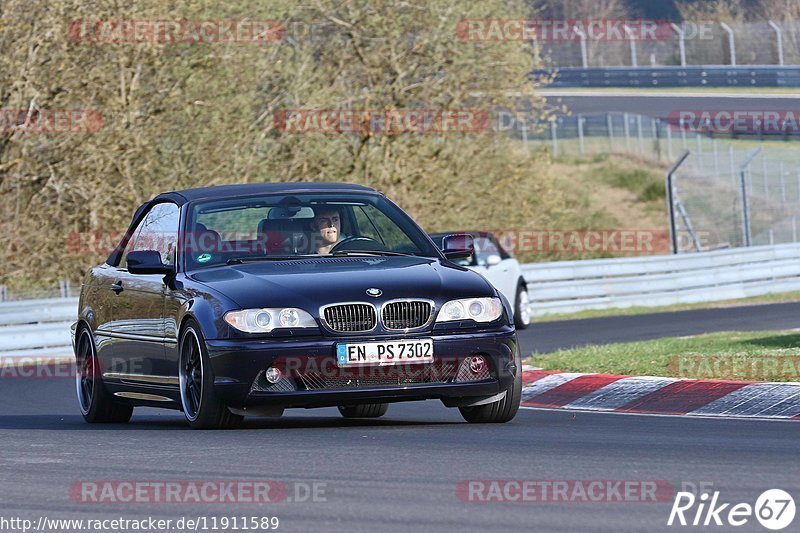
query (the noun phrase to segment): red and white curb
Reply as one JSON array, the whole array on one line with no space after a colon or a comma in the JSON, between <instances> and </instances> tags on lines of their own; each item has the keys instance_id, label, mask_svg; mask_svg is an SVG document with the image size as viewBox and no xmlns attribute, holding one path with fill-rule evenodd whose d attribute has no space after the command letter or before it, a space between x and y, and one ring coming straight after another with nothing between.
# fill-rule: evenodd
<instances>
[{"instance_id":1,"label":"red and white curb","mask_svg":"<svg viewBox=\"0 0 800 533\"><path fill-rule=\"evenodd\" d=\"M533 407L612 412L721 417L744 417L778 419L800 419L800 383L759 383L642 376L638 377L603 374L593 374L546 371L525 366L523 376L522 406Z\"/></svg>"}]
</instances>

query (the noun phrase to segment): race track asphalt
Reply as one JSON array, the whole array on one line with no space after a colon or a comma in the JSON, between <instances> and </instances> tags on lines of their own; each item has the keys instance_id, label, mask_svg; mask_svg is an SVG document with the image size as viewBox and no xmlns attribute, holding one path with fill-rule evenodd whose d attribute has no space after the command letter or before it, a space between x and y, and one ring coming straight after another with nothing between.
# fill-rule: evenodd
<instances>
[{"instance_id":1,"label":"race track asphalt","mask_svg":"<svg viewBox=\"0 0 800 533\"><path fill-rule=\"evenodd\" d=\"M748 95L725 97L713 92L683 93L678 92L664 95L651 95L639 93L625 93L624 88L618 91L624 94L616 95L610 92L583 93L564 89L565 90L544 91L550 104L560 103L566 106L572 114L604 114L609 112L638 114L658 118L667 118L671 113L681 111L720 110L755 111L798 110L798 99L766 94L760 97Z\"/></svg>"}]
</instances>

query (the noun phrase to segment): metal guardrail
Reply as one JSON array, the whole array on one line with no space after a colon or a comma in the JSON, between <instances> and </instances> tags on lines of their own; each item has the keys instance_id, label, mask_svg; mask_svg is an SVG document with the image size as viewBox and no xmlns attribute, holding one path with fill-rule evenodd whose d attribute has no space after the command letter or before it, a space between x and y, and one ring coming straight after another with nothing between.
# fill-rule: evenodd
<instances>
[{"instance_id":1,"label":"metal guardrail","mask_svg":"<svg viewBox=\"0 0 800 533\"><path fill-rule=\"evenodd\" d=\"M727 300L767 294L800 290L800 244L739 248L693 254L572 261L521 265L531 302L531 310L534 316L558 313L568 313L594 309L622 308L636 306L646 307Z\"/></svg>"},{"instance_id":2,"label":"metal guardrail","mask_svg":"<svg viewBox=\"0 0 800 533\"><path fill-rule=\"evenodd\" d=\"M675 304L717 301L774 293L800 290L800 243L730 249L690 254L557 262L521 265L531 303L533 316L597 309L620 308L635 306L649 307ZM75 321L78 298L54 298L0 303L0 359L12 357L68 356L72 355L70 325Z\"/></svg>"},{"instance_id":3,"label":"metal guardrail","mask_svg":"<svg viewBox=\"0 0 800 533\"><path fill-rule=\"evenodd\" d=\"M78 298L52 298L46 299L0 302L0 362L5 358L18 357L66 356L72 355L70 324L74 322L77 314Z\"/></svg>"},{"instance_id":4,"label":"metal guardrail","mask_svg":"<svg viewBox=\"0 0 800 533\"><path fill-rule=\"evenodd\" d=\"M588 87L800 87L800 67L754 66L708 66L666 67L569 67L550 70L535 70L534 75L556 76L549 88Z\"/></svg>"}]
</instances>

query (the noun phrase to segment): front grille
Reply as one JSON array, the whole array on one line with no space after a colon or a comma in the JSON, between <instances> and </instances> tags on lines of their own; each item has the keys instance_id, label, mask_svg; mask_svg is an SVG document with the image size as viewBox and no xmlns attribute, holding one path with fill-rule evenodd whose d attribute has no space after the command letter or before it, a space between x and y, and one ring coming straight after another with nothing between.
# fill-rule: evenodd
<instances>
[{"instance_id":1,"label":"front grille","mask_svg":"<svg viewBox=\"0 0 800 533\"><path fill-rule=\"evenodd\" d=\"M431 317L432 311L432 305L426 301L398 301L385 304L382 310L382 319L384 327L388 329L399 330L412 329L421 327L428 323Z\"/></svg>"},{"instance_id":2,"label":"front grille","mask_svg":"<svg viewBox=\"0 0 800 533\"><path fill-rule=\"evenodd\" d=\"M343 304L330 306L324 309L324 317L327 324L330 329L337 332L364 332L372 330L376 325L376 312L374 307L369 304L353 303L355 304Z\"/></svg>"},{"instance_id":3,"label":"front grille","mask_svg":"<svg viewBox=\"0 0 800 533\"><path fill-rule=\"evenodd\" d=\"M403 365L383 367L364 367L348 369L339 369L339 376L334 373L305 373L298 376L299 382L308 390L355 390L384 387L450 383L455 375L458 367L454 361L421 365Z\"/></svg>"}]
</instances>

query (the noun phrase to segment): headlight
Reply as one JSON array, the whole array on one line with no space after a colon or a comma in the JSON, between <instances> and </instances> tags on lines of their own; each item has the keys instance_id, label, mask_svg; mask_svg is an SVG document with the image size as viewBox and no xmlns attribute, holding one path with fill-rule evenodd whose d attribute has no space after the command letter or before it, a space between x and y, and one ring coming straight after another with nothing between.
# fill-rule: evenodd
<instances>
[{"instance_id":1,"label":"headlight","mask_svg":"<svg viewBox=\"0 0 800 533\"><path fill-rule=\"evenodd\" d=\"M491 322L498 319L503 314L503 307L499 298L468 298L448 301L441 309L438 314L436 321L441 322L464 320L470 319L479 322Z\"/></svg>"},{"instance_id":2,"label":"headlight","mask_svg":"<svg viewBox=\"0 0 800 533\"><path fill-rule=\"evenodd\" d=\"M260 309L249 309L237 311L233 311L226 313L224 318L227 323L238 330L249 333L265 333L280 328L312 328L317 327L317 323L309 313L299 308L264 308Z\"/></svg>"}]
</instances>

